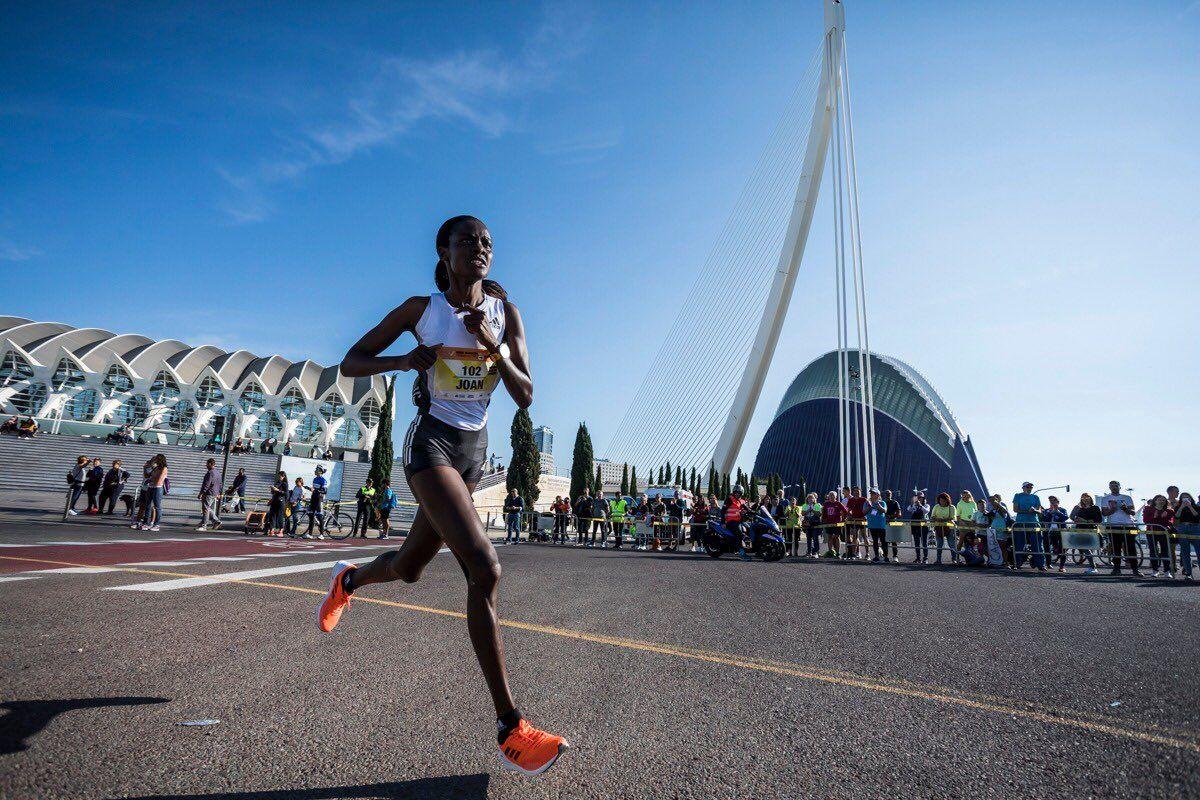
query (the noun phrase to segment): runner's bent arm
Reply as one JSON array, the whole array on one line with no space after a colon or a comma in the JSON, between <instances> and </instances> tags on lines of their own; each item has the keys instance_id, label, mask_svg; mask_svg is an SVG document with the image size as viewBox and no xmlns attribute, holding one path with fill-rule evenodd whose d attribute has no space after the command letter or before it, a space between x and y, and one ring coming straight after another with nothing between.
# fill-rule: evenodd
<instances>
[{"instance_id":1,"label":"runner's bent arm","mask_svg":"<svg viewBox=\"0 0 1200 800\"><path fill-rule=\"evenodd\" d=\"M515 305L503 300L505 311L505 333L504 340L509 346L509 357L499 359L498 368L507 391L520 408L528 408L532 402L533 391L522 319ZM464 327L490 352L496 352L500 346L490 326L485 325L482 310L464 305L457 310L463 314Z\"/></svg>"},{"instance_id":2,"label":"runner's bent arm","mask_svg":"<svg viewBox=\"0 0 1200 800\"><path fill-rule=\"evenodd\" d=\"M440 343L422 343L404 356L383 356L379 355L405 332L414 332L417 324L428 305L428 297L417 296L410 298L391 312L349 349L341 365L341 372L348 377L364 377L394 371L425 370L437 360L436 348Z\"/></svg>"}]
</instances>

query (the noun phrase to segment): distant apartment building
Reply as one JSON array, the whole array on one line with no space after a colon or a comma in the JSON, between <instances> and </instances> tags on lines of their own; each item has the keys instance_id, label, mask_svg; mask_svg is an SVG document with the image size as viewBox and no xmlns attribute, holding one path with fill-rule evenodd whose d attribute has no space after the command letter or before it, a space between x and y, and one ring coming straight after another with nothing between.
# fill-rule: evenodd
<instances>
[{"instance_id":1,"label":"distant apartment building","mask_svg":"<svg viewBox=\"0 0 1200 800\"><path fill-rule=\"evenodd\" d=\"M537 426L533 431L534 443L539 453L548 454L553 454L554 434L551 428L545 426Z\"/></svg>"}]
</instances>

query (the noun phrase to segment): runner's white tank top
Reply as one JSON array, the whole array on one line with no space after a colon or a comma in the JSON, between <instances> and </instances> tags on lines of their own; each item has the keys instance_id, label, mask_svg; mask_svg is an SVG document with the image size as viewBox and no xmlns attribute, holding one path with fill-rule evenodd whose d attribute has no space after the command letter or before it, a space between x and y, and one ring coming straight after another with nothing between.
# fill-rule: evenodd
<instances>
[{"instance_id":1,"label":"runner's white tank top","mask_svg":"<svg viewBox=\"0 0 1200 800\"><path fill-rule=\"evenodd\" d=\"M415 334L420 344L440 344L438 361L429 369L418 374L413 387L413 402L422 413L427 413L447 424L462 430L477 431L485 427L490 398L500 379L498 368L494 364L490 369L485 361L487 353L474 336L466 330L461 317L441 293L434 293L416 326ZM481 308L498 341L504 342L505 313L503 300L485 294Z\"/></svg>"}]
</instances>

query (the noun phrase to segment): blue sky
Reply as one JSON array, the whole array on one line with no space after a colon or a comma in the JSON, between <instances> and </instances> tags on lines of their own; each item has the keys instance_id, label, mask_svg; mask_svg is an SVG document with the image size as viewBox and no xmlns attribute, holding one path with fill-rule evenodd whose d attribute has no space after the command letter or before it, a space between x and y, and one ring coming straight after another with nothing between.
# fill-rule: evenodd
<instances>
[{"instance_id":1,"label":"blue sky","mask_svg":"<svg viewBox=\"0 0 1200 800\"><path fill-rule=\"evenodd\" d=\"M430 291L435 228L449 214L472 212L488 222L496 242L494 273L524 311L538 386L533 417L558 431L557 458L566 462L577 421L586 420L602 448L673 317L820 37L820 2L754 4L342 4L318 6L8 4L0 37L0 276L8 287L0 312L334 363L363 331L406 296ZM1173 481L1200 490L1196 290L1200 171L1200 3L887 3L849 0L847 17L873 346L910 361L937 386L972 438L990 484L1007 492L1022 480L1097 488L1114 475L1144 493ZM806 362L834 345L829 208L820 207L794 304L741 461L747 467L787 383ZM493 405L493 448L506 453L511 401ZM720 352L695 355L719 369Z\"/></svg>"}]
</instances>

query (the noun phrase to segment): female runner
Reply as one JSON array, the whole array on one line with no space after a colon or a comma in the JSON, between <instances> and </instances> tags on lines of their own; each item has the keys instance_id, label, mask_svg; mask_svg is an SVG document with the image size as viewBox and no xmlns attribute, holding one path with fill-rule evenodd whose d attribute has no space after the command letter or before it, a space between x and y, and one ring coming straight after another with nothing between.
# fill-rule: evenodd
<instances>
[{"instance_id":1,"label":"female runner","mask_svg":"<svg viewBox=\"0 0 1200 800\"><path fill-rule=\"evenodd\" d=\"M521 409L532 404L532 386L523 327L519 313L498 283L486 279L492 261L492 242L485 224L472 216L457 216L443 223L435 238L438 258L434 278L439 293L409 298L349 350L341 366L344 375L358 378L403 369L417 372L412 395L418 411L405 436L403 451L405 474L419 505L411 530L399 550L386 552L362 568L340 561L334 568L329 592L319 610L319 628L327 633L337 625L354 591L369 584L399 580L414 583L444 543L455 556L466 575L468 589L467 628L496 709L500 760L508 768L533 776L545 772L570 745L561 737L534 728L518 712L509 689L496 610L500 565L470 496L480 478L487 451L486 413L492 392L500 380ZM403 332L412 332L419 345L404 356L380 356Z\"/></svg>"}]
</instances>

